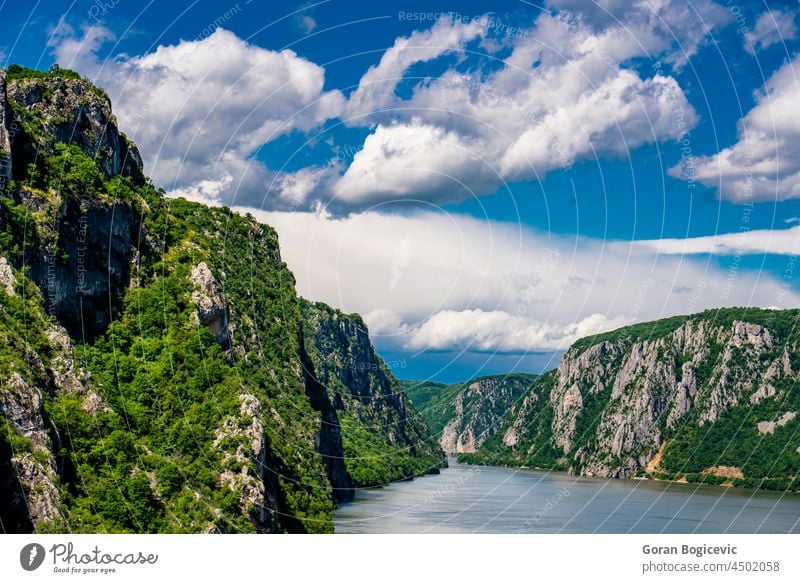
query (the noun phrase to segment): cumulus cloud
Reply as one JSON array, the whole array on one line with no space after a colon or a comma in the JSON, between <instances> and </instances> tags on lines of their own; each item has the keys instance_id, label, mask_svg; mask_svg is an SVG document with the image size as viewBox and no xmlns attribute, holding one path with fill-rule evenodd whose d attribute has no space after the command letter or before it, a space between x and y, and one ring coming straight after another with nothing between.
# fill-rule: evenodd
<instances>
[{"instance_id":1,"label":"cumulus cloud","mask_svg":"<svg viewBox=\"0 0 800 583\"><path fill-rule=\"evenodd\" d=\"M576 22L584 23L597 31L614 30L617 42L639 47L635 50L652 55L663 53L665 61L679 67L685 65L707 39L710 31L725 25L734 19L729 9L711 0L656 0L548 0L547 5L559 11L561 17Z\"/></svg>"},{"instance_id":2,"label":"cumulus cloud","mask_svg":"<svg viewBox=\"0 0 800 583\"><path fill-rule=\"evenodd\" d=\"M739 203L758 201L791 199L800 197L800 118L797 114L797 105L800 101L800 87L797 76L800 64L800 56L788 62L773 74L756 96L756 104L738 124L738 142L712 156L692 158L669 170L672 176L686 180L695 179L705 185L717 189L719 198Z\"/></svg>"},{"instance_id":3,"label":"cumulus cloud","mask_svg":"<svg viewBox=\"0 0 800 583\"><path fill-rule=\"evenodd\" d=\"M787 229L773 230L768 229L681 239L639 240L641 241L615 243L615 245L624 247L631 246L635 248L644 249L662 254L679 255L704 254L726 255L771 254L797 256L800 252L800 226ZM795 218L792 222L797 222Z\"/></svg>"},{"instance_id":4,"label":"cumulus cloud","mask_svg":"<svg viewBox=\"0 0 800 583\"><path fill-rule=\"evenodd\" d=\"M443 18L428 30L415 31L408 37L398 37L392 46L385 52L377 65L370 67L362 77L357 88L349 97L345 112L346 123L360 124L366 121L386 116L382 110L392 107L396 102L395 91L405 72L415 63L429 61L449 52L463 49L466 43L486 32L486 20L476 19L466 23Z\"/></svg>"},{"instance_id":5,"label":"cumulus cloud","mask_svg":"<svg viewBox=\"0 0 800 583\"><path fill-rule=\"evenodd\" d=\"M439 193L437 201L464 199L477 190L481 195L496 184L497 176L471 143L454 131L416 121L389 126L381 126L365 140L362 150L356 154L351 164L342 178L336 181L334 188L336 201L356 205L395 199L411 199L428 196L433 192Z\"/></svg>"},{"instance_id":6,"label":"cumulus cloud","mask_svg":"<svg viewBox=\"0 0 800 583\"><path fill-rule=\"evenodd\" d=\"M579 337L638 321L643 321L725 305L798 306L800 298L774 278L740 268L734 275L699 259L665 253L653 246L554 235L533 231L516 224L478 220L466 216L432 212L392 215L370 212L339 218L321 214L252 211L258 219L278 228L283 257L295 274L300 295L365 315L372 336L380 346L405 350L458 350L500 352L552 351L564 348Z\"/></svg>"},{"instance_id":7,"label":"cumulus cloud","mask_svg":"<svg viewBox=\"0 0 800 583\"><path fill-rule=\"evenodd\" d=\"M104 62L97 59L97 49L112 36L103 27L88 27L78 37L69 30L56 37L55 57L62 65L75 67L108 90L122 127L137 142L144 156L148 172L157 183L176 193L225 202L260 203L270 183L277 176L251 157L261 146L294 130L307 131L340 114L345 100L339 91L324 91L324 69L289 50L271 51L245 42L232 33L220 28L206 38L159 47L153 52L140 56L124 57Z\"/></svg>"},{"instance_id":8,"label":"cumulus cloud","mask_svg":"<svg viewBox=\"0 0 800 583\"><path fill-rule=\"evenodd\" d=\"M753 29L744 35L745 49L751 54L755 55L756 51L765 49L773 45L795 38L797 33L795 21L795 13L790 11L769 10L759 16Z\"/></svg>"},{"instance_id":9,"label":"cumulus cloud","mask_svg":"<svg viewBox=\"0 0 800 583\"><path fill-rule=\"evenodd\" d=\"M630 60L643 56L675 64L677 46L685 57L693 53L710 30L723 24L730 13L705 0L688 7L676 1L619 0L599 4L596 11L578 10L568 1L550 3L556 10L541 12L521 34L505 35L491 18L441 19L430 28L399 38L365 74L347 100L338 90L324 91L324 69L289 50L273 51L255 46L220 28L206 38L161 47L142 56L123 56L104 62L96 56L114 34L100 26L86 27L79 33L65 25L53 36L56 59L81 70L109 90L122 124L142 148L151 177L170 191L216 202L261 205L268 191L271 209L309 209L328 205L337 213L398 199L443 203L493 193L507 181L533 180L582 160L612 156L624 157L640 145L677 138L696 124L698 118L666 66L634 70ZM294 130L306 132L337 116L347 125L369 127L372 132L350 162L280 174L268 169L253 157L260 147ZM396 89L414 65L456 54L440 77L413 80L401 97ZM476 66L468 57L471 51L484 51L490 45L505 48L505 58Z\"/></svg>"},{"instance_id":10,"label":"cumulus cloud","mask_svg":"<svg viewBox=\"0 0 800 583\"><path fill-rule=\"evenodd\" d=\"M544 12L528 32L509 41L512 50L499 67L489 71L460 72L454 68L435 78L418 83L408 99L394 93L397 82L413 63L453 50L485 33L474 19L469 25L442 19L421 39L417 33L397 41L380 62L364 75L357 91L348 99L349 123L378 124L340 180L331 183L336 203L358 207L408 197L439 203L492 193L506 181L538 179L553 170L567 167L581 160L609 156L626 157L630 150L647 143L675 139L695 125L698 119L677 82L657 69L645 77L624 65L632 58L648 54L648 47L635 43L620 24L599 31L583 22ZM649 43L656 54L665 44Z\"/></svg>"},{"instance_id":11,"label":"cumulus cloud","mask_svg":"<svg viewBox=\"0 0 800 583\"><path fill-rule=\"evenodd\" d=\"M531 318L513 315L502 311L485 312L479 309L469 310L444 310L436 313L412 331L406 346L411 349L438 350L467 349L478 352L499 352L510 353L553 350L563 350L580 337L595 334L622 326L630 322L624 315L610 320L603 314L593 314L578 322L559 326Z\"/></svg>"}]
</instances>

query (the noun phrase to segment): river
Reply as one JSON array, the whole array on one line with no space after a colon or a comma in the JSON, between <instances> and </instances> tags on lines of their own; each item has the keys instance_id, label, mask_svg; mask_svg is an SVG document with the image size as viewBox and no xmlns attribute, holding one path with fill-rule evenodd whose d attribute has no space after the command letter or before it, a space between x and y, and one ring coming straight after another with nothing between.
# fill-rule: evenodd
<instances>
[{"instance_id":1,"label":"river","mask_svg":"<svg viewBox=\"0 0 800 583\"><path fill-rule=\"evenodd\" d=\"M391 484L384 487L359 490L353 501L342 505L334 514L335 532L340 533L711 533L800 533L800 495L665 482L577 477L557 472L460 465L451 460L450 467L439 474Z\"/></svg>"}]
</instances>

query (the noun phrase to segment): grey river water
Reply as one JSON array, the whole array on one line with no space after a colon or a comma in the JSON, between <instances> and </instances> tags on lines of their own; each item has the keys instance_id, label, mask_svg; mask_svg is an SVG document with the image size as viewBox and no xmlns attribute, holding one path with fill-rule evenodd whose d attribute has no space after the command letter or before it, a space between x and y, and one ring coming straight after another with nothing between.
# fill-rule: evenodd
<instances>
[{"instance_id":1,"label":"grey river water","mask_svg":"<svg viewBox=\"0 0 800 583\"><path fill-rule=\"evenodd\" d=\"M800 533L800 495L651 481L581 478L560 473L542 471L459 465L450 460L451 466L440 474L392 484L381 488L359 490L352 502L342 505L334 514L335 532L340 533L704 533Z\"/></svg>"}]
</instances>

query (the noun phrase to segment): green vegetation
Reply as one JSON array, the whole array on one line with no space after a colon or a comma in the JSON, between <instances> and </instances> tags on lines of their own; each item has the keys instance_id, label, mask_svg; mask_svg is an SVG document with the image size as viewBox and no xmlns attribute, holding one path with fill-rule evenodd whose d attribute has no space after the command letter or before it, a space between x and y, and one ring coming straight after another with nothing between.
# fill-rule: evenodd
<instances>
[{"instance_id":1,"label":"green vegetation","mask_svg":"<svg viewBox=\"0 0 800 583\"><path fill-rule=\"evenodd\" d=\"M448 384L429 381L400 381L406 394L428 423L434 435L440 435L446 426L456 415L454 402L457 396L474 383L482 383L487 381L501 383L509 388L505 398L498 398L497 406L503 410L493 412L502 416L532 384L536 380L537 375L521 373L509 373L497 375L487 375L463 382ZM488 400L478 392L473 400L465 393L463 403L467 416L471 418L491 413Z\"/></svg>"},{"instance_id":2,"label":"green vegetation","mask_svg":"<svg viewBox=\"0 0 800 583\"><path fill-rule=\"evenodd\" d=\"M339 412L346 467L356 487L373 486L424 474L443 466L444 458L425 421L408 403L400 384L394 377L385 362L375 353L368 336L363 320L357 314L345 314L324 304L301 301L304 329L305 348L313 364L316 377L326 387L330 401Z\"/></svg>"},{"instance_id":3,"label":"green vegetation","mask_svg":"<svg viewBox=\"0 0 800 583\"><path fill-rule=\"evenodd\" d=\"M507 415L498 431L487 439L479 450L475 454L463 453L458 455L458 462L482 465L520 466L546 469L566 469L561 458L563 454L551 444L551 428L553 417L553 410L548 398L555 381L555 374L551 371L537 378L526 396L527 403L521 402ZM504 436L519 413L522 405L526 406L525 418L530 424L518 433L519 441L515 447L504 445Z\"/></svg>"},{"instance_id":4,"label":"green vegetation","mask_svg":"<svg viewBox=\"0 0 800 583\"><path fill-rule=\"evenodd\" d=\"M581 353L591 346L605 341L613 342L625 339L633 342L645 340L652 341L667 336L679 328L688 320L695 322L708 321L718 326L729 326L735 321L758 322L785 340L800 338L800 310L772 310L757 308L741 307L739 308L728 308L710 309L698 314L672 317L628 326L607 332L579 339L571 346L570 350Z\"/></svg>"},{"instance_id":5,"label":"green vegetation","mask_svg":"<svg viewBox=\"0 0 800 583\"><path fill-rule=\"evenodd\" d=\"M53 120L10 102L28 142L47 145L9 187L9 195L0 199L0 254L15 268L15 295L0 289L0 379L15 373L42 393L45 418L58 430L60 451L39 451L0 415L0 453L42 455L41 463L60 467L58 482L64 521L38 526L51 532L251 532L256 531L331 532L334 495L324 450L327 425L340 422L346 469L357 485L371 485L421 474L440 466L444 460L421 417L405 402L396 379L374 353L361 320L297 298L293 276L281 260L276 232L251 218L179 199L169 199L152 185L121 176L106 179L95 161L76 145L59 144L47 129ZM66 266L82 250L74 245L91 214L125 209L139 224L141 236L129 253L132 281L120 291L120 307L109 327L73 340L73 347L65 347L51 337L59 329L42 291L28 274L31 257L41 257L44 249ZM191 273L204 262L224 294L223 317L216 325L226 327L226 341L198 320L198 286ZM307 350L327 383L322 389L337 398L335 410L327 411L324 395L314 395L300 369ZM43 74L12 65L7 79L78 79L74 72L58 69ZM365 352L366 374L354 375L347 356L353 348ZM352 325L344 335L322 324L344 319ZM334 363L321 355L338 354Z\"/></svg>"},{"instance_id":6,"label":"green vegetation","mask_svg":"<svg viewBox=\"0 0 800 583\"><path fill-rule=\"evenodd\" d=\"M800 389L794 379L800 366L798 357L800 310L769 310L753 308L727 308L635 325L577 341L565 358L577 358L590 347L605 341L612 345L586 365L588 373L575 379L581 397L568 452L554 446L554 410L563 394L552 400L557 376L552 372L544 375L532 388L523 405L512 410L497 433L486 441L477 453L459 455L459 462L564 469L581 474L589 461L607 468L621 468L627 463L622 455L613 456L609 450L616 428L602 422L611 418L628 422L630 402L610 395L623 361L637 342L648 342L644 351L657 351L657 361L667 367L654 377L642 372L626 380L626 391L632 391L633 399L647 399L648 407L657 407L658 414L648 421L666 443L657 471L648 474L643 467L632 472L640 477L780 490L800 490L800 415L769 432L758 432L758 422L779 420L785 413L800 413ZM674 406L674 384L682 382L686 366L696 387L692 408L675 425L667 423ZM703 336L701 346L681 347L670 343L669 336L688 321L711 326L711 331ZM735 322L748 322L767 328L770 342L752 344L728 341ZM639 435L640 445L624 453L628 459L649 459L654 452L645 435ZM743 473L744 478L725 478L712 472L715 466L727 466ZM766 382L771 392L756 402L749 397ZM511 447L503 443L504 434L513 426L517 441ZM762 377L769 365L791 373L772 373L768 381ZM711 408L719 411L712 422L702 416ZM719 403L723 399L733 399L729 406ZM674 381L669 378L670 370L674 371ZM600 388L593 385L601 377Z\"/></svg>"},{"instance_id":7,"label":"green vegetation","mask_svg":"<svg viewBox=\"0 0 800 583\"><path fill-rule=\"evenodd\" d=\"M414 405L427 421L434 435L440 435L447 424L455 415L453 403L457 394L462 390L463 383L448 384L429 381L414 381L402 380L401 386Z\"/></svg>"},{"instance_id":8,"label":"green vegetation","mask_svg":"<svg viewBox=\"0 0 800 583\"><path fill-rule=\"evenodd\" d=\"M773 421L786 411L800 412L800 387L792 383L782 383L783 395L781 399L766 399L755 405L742 405L726 411L716 422L700 424L691 422L683 424L669 441L662 457L661 468L677 473L696 473L715 465L739 467L746 477L752 479L776 478L781 479L795 475L800 469L800 456L797 437L800 426L800 418L796 418L781 427L776 427L773 433L758 433L757 424L762 421Z\"/></svg>"},{"instance_id":9,"label":"green vegetation","mask_svg":"<svg viewBox=\"0 0 800 583\"><path fill-rule=\"evenodd\" d=\"M6 73L6 77L8 81L22 79L51 79L55 78L64 79L75 79L82 80L83 78L80 74L75 71L55 65L48 71L43 71L32 69L16 64L12 64L5 69Z\"/></svg>"}]
</instances>

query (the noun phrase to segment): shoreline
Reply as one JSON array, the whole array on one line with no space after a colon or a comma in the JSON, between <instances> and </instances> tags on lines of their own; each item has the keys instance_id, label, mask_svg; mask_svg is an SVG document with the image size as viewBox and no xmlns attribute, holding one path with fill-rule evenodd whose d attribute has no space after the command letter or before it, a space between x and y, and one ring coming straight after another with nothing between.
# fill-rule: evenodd
<instances>
[{"instance_id":1,"label":"shoreline","mask_svg":"<svg viewBox=\"0 0 800 583\"><path fill-rule=\"evenodd\" d=\"M724 490L747 491L785 495L800 496L800 490L785 490L769 488L742 486L735 485L730 479L718 484L696 481L689 481L685 476L678 479L657 478L651 475L643 476L616 477L606 476L594 476L575 474L568 471L549 468L534 467L521 465L517 466L507 465L460 462L456 458L453 464L457 465L508 469L513 470L527 470L539 472L555 473L576 478L581 478L599 480L608 480L631 481L650 482L670 484L679 484L683 486L702 486L716 488L720 488Z\"/></svg>"}]
</instances>

